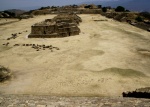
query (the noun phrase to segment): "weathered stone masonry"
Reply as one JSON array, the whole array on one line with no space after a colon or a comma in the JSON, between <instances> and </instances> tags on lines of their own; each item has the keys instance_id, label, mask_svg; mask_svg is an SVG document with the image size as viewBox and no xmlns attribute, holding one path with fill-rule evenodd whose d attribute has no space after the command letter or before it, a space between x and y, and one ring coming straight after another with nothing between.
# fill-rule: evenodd
<instances>
[{"instance_id":1,"label":"weathered stone masonry","mask_svg":"<svg viewBox=\"0 0 150 107\"><path fill-rule=\"evenodd\" d=\"M31 34L27 37L32 38L47 38L64 37L78 35L79 35L80 31L80 29L78 27L79 23L82 22L81 18L75 14L60 14L58 15L52 19L46 19L45 21L38 23L35 24L31 26Z\"/></svg>"}]
</instances>

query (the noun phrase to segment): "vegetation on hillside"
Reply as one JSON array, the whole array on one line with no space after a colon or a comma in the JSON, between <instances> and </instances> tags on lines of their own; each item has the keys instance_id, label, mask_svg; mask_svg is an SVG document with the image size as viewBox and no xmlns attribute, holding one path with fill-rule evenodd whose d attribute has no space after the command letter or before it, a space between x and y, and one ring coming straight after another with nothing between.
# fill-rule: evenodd
<instances>
[{"instance_id":1,"label":"vegetation on hillside","mask_svg":"<svg viewBox=\"0 0 150 107\"><path fill-rule=\"evenodd\" d=\"M107 12L107 8L105 7L103 7L102 10L103 12Z\"/></svg>"},{"instance_id":2,"label":"vegetation on hillside","mask_svg":"<svg viewBox=\"0 0 150 107\"><path fill-rule=\"evenodd\" d=\"M124 12L125 10L125 8L121 6L119 6L114 10L117 12Z\"/></svg>"}]
</instances>

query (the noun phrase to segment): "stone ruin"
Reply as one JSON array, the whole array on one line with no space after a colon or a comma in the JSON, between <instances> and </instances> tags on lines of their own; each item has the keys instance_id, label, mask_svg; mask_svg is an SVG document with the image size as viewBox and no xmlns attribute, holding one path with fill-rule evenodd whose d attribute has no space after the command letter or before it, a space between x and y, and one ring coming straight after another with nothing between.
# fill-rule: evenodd
<instances>
[{"instance_id":1,"label":"stone ruin","mask_svg":"<svg viewBox=\"0 0 150 107\"><path fill-rule=\"evenodd\" d=\"M75 14L60 14L58 15L52 19L46 19L45 21L38 23L35 24L31 26L31 34L27 37L30 38L49 38L62 37L66 37L70 36L79 35L80 31L80 29L78 27L79 23L82 22L81 18Z\"/></svg>"}]
</instances>

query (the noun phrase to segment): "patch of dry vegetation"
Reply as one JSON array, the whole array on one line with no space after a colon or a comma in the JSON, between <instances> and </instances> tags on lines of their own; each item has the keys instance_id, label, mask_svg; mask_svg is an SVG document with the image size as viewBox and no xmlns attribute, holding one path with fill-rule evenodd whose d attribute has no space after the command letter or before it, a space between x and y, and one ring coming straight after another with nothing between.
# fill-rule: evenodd
<instances>
[{"instance_id":1,"label":"patch of dry vegetation","mask_svg":"<svg viewBox=\"0 0 150 107\"><path fill-rule=\"evenodd\" d=\"M10 70L9 69L5 67L0 65L0 82L1 82L9 78L10 78L11 74Z\"/></svg>"}]
</instances>

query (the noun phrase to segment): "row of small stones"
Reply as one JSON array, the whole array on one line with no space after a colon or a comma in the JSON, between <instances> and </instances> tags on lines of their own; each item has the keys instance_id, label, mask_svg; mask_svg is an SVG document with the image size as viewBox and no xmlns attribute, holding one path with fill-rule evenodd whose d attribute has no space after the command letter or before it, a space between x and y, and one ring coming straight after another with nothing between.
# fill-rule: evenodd
<instances>
[{"instance_id":1,"label":"row of small stones","mask_svg":"<svg viewBox=\"0 0 150 107\"><path fill-rule=\"evenodd\" d=\"M34 44L24 44L21 46L33 46L31 47L37 50L35 51L39 51L41 49L45 50L46 49L50 49L53 53L53 49L60 50L58 47L54 47L51 45L40 45L36 44L38 45ZM15 46L19 45L17 44L13 45Z\"/></svg>"},{"instance_id":2,"label":"row of small stones","mask_svg":"<svg viewBox=\"0 0 150 107\"><path fill-rule=\"evenodd\" d=\"M21 32L17 33L11 34L12 36L9 38L6 39L9 40L17 38L17 34L22 34L22 32ZM24 31L23 32L28 32L26 31L28 30Z\"/></svg>"},{"instance_id":3,"label":"row of small stones","mask_svg":"<svg viewBox=\"0 0 150 107\"><path fill-rule=\"evenodd\" d=\"M39 51L41 49L45 50L46 49L50 49L53 53L53 49L60 50L58 47L54 47L51 45L45 45L31 44L16 44L13 46L33 46L31 47L37 50L35 51ZM5 43L7 44L2 44L8 46L9 44L9 42Z\"/></svg>"}]
</instances>

